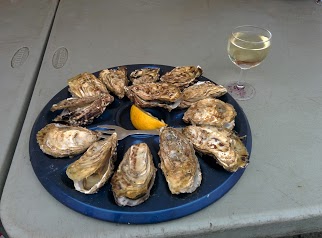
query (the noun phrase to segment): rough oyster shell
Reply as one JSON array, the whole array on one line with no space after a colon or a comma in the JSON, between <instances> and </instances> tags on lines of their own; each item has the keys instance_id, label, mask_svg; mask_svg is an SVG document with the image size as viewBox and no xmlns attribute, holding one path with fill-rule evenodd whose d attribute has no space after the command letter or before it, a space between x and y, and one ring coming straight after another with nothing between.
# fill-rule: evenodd
<instances>
[{"instance_id":1,"label":"rough oyster shell","mask_svg":"<svg viewBox=\"0 0 322 238\"><path fill-rule=\"evenodd\" d=\"M195 81L202 74L202 70L200 66L178 66L180 67L176 67L172 70L161 76L160 81L172 84L178 87L187 87Z\"/></svg>"},{"instance_id":2,"label":"rough oyster shell","mask_svg":"<svg viewBox=\"0 0 322 238\"><path fill-rule=\"evenodd\" d=\"M133 84L137 84L152 83L158 81L160 76L159 74L160 68L145 68L141 69L138 69L134 71L130 74L130 79Z\"/></svg>"},{"instance_id":3,"label":"rough oyster shell","mask_svg":"<svg viewBox=\"0 0 322 238\"><path fill-rule=\"evenodd\" d=\"M51 108L52 113L53 112L57 110L61 110L69 108L71 109L75 109L81 107L83 107L90 104L99 98L99 96L90 96L92 97L76 98L68 98L61 101L56 104L53 104Z\"/></svg>"},{"instance_id":4,"label":"rough oyster shell","mask_svg":"<svg viewBox=\"0 0 322 238\"><path fill-rule=\"evenodd\" d=\"M182 93L182 101L179 106L181 108L185 108L190 107L193 103L206 98L216 98L222 96L227 93L227 89L224 87L220 85L218 85L212 82L206 81L200 81L193 85L189 86L189 87L184 89Z\"/></svg>"},{"instance_id":5,"label":"rough oyster shell","mask_svg":"<svg viewBox=\"0 0 322 238\"><path fill-rule=\"evenodd\" d=\"M218 99L212 98L207 98L198 101L192 104L184 114L183 119L186 123L190 123L194 125L209 125L221 127L225 127L232 130L235 124L234 120L237 114L233 106Z\"/></svg>"},{"instance_id":6,"label":"rough oyster shell","mask_svg":"<svg viewBox=\"0 0 322 238\"><path fill-rule=\"evenodd\" d=\"M139 84L125 87L126 94L129 99L136 105L143 108L146 107L162 107L167 109L170 111L178 106L180 102L181 98L181 92L179 88L173 85L165 83L148 83L144 84Z\"/></svg>"},{"instance_id":7,"label":"rough oyster shell","mask_svg":"<svg viewBox=\"0 0 322 238\"><path fill-rule=\"evenodd\" d=\"M90 73L86 72L81 74L80 74L68 80L69 90L73 97L79 97L77 98L87 97L98 96L102 94L103 93L108 93L108 91L106 87L102 81L95 77L96 76Z\"/></svg>"},{"instance_id":8,"label":"rough oyster shell","mask_svg":"<svg viewBox=\"0 0 322 238\"><path fill-rule=\"evenodd\" d=\"M142 203L148 198L155 179L156 173L156 169L153 163L153 158L149 148L146 143L140 143L131 146L127 151L124 156L117 170L114 174L111 181L112 189L113 193L116 203L120 206L135 206Z\"/></svg>"},{"instance_id":9,"label":"rough oyster shell","mask_svg":"<svg viewBox=\"0 0 322 238\"><path fill-rule=\"evenodd\" d=\"M127 70L127 68L123 66L124 67L119 67L116 69L106 69L101 71L99 75L99 77L101 80L111 92L113 92L116 96L120 98L120 99L124 97L125 93L124 87L128 85Z\"/></svg>"},{"instance_id":10,"label":"rough oyster shell","mask_svg":"<svg viewBox=\"0 0 322 238\"><path fill-rule=\"evenodd\" d=\"M184 128L183 133L193 144L195 149L200 152L211 156L215 158L217 163L222 166L226 170L232 172L236 171L240 168L246 167L248 163L248 153L246 148L238 136L232 131L225 128L220 128L213 126L195 126L191 125Z\"/></svg>"},{"instance_id":11,"label":"rough oyster shell","mask_svg":"<svg viewBox=\"0 0 322 238\"><path fill-rule=\"evenodd\" d=\"M108 105L114 101L114 97L107 93L104 93L99 96L95 97L77 98L72 98L66 99L58 103L53 105L51 109L53 111L57 110L64 109L61 114L56 117L53 121L67 123L68 125L79 126L83 126L92 123L94 119L100 116L105 110Z\"/></svg>"},{"instance_id":12,"label":"rough oyster shell","mask_svg":"<svg viewBox=\"0 0 322 238\"><path fill-rule=\"evenodd\" d=\"M91 194L97 192L100 187L102 187L109 178L113 172L114 166L114 162L116 157L117 139L116 133L114 133L106 139L98 141L92 144L82 156L77 160L68 166L66 173L69 178L74 181L74 186L76 190L86 194Z\"/></svg>"},{"instance_id":13,"label":"rough oyster shell","mask_svg":"<svg viewBox=\"0 0 322 238\"><path fill-rule=\"evenodd\" d=\"M176 129L169 127L163 127L160 132L160 149L158 153L161 161L161 165L160 166L164 174L170 190L172 194L191 193L195 191L201 184L202 176L198 159L195 154L195 151L192 144L190 142L183 134Z\"/></svg>"},{"instance_id":14,"label":"rough oyster shell","mask_svg":"<svg viewBox=\"0 0 322 238\"><path fill-rule=\"evenodd\" d=\"M81 127L77 127L64 125L56 123L52 123L47 125L38 132L36 136L37 142L44 153L52 156L58 158L69 156L73 156L79 154L83 152L91 145L96 141L100 139L101 133L89 130L85 128Z\"/></svg>"}]
</instances>

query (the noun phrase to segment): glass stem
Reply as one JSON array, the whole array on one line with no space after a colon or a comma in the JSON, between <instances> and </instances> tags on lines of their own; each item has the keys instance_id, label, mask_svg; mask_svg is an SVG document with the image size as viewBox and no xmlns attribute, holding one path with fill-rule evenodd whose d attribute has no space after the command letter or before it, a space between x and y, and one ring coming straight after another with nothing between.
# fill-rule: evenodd
<instances>
[{"instance_id":1,"label":"glass stem","mask_svg":"<svg viewBox=\"0 0 322 238\"><path fill-rule=\"evenodd\" d=\"M245 86L244 85L247 72L247 70L241 69L240 71L239 78L237 82L237 88L239 89L243 89Z\"/></svg>"}]
</instances>

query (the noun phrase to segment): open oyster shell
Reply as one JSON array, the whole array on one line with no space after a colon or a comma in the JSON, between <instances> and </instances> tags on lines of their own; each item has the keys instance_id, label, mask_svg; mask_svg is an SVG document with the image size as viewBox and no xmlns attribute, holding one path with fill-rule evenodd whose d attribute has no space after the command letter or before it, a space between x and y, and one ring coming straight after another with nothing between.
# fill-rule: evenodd
<instances>
[{"instance_id":1,"label":"open oyster shell","mask_svg":"<svg viewBox=\"0 0 322 238\"><path fill-rule=\"evenodd\" d=\"M178 66L180 67L176 67L172 70L161 76L160 81L167 83L169 83L181 88L183 87L187 87L195 81L202 74L202 70L200 66Z\"/></svg>"},{"instance_id":2,"label":"open oyster shell","mask_svg":"<svg viewBox=\"0 0 322 238\"><path fill-rule=\"evenodd\" d=\"M160 149L158 153L161 161L161 165L160 166L164 174L170 190L172 194L191 193L195 191L201 184L202 176L198 159L195 154L193 146L188 139L188 138L176 129L169 127L162 127L160 133Z\"/></svg>"},{"instance_id":3,"label":"open oyster shell","mask_svg":"<svg viewBox=\"0 0 322 238\"><path fill-rule=\"evenodd\" d=\"M70 157L79 154L83 152L91 145L96 141L100 139L101 133L89 130L85 128L81 127L77 127L64 125L56 123L52 123L47 125L43 128L37 133L36 138L41 150L46 154L50 155L54 157L59 158L70 156Z\"/></svg>"},{"instance_id":4,"label":"open oyster shell","mask_svg":"<svg viewBox=\"0 0 322 238\"><path fill-rule=\"evenodd\" d=\"M153 163L153 158L149 148L146 143L140 143L131 146L127 151L124 156L117 170L114 174L111 181L112 189L113 193L116 203L120 206L135 206L144 202L150 195L150 191L154 183L155 178L156 174L156 169Z\"/></svg>"},{"instance_id":5,"label":"open oyster shell","mask_svg":"<svg viewBox=\"0 0 322 238\"><path fill-rule=\"evenodd\" d=\"M94 119L98 117L105 111L106 107L114 101L114 97L107 93L105 93L98 96L93 97L77 98L69 98L62 101L52 106L51 111L59 110L63 109L62 113L56 117L53 121L58 122L67 123L68 125L79 126L83 126L92 123Z\"/></svg>"},{"instance_id":6,"label":"open oyster shell","mask_svg":"<svg viewBox=\"0 0 322 238\"><path fill-rule=\"evenodd\" d=\"M119 67L116 69L106 69L101 71L99 75L99 79L105 84L108 89L121 99L122 98L123 98L125 94L124 87L128 85L127 70L127 68L123 66L124 67Z\"/></svg>"},{"instance_id":7,"label":"open oyster shell","mask_svg":"<svg viewBox=\"0 0 322 238\"><path fill-rule=\"evenodd\" d=\"M216 98L222 96L227 93L227 89L224 87L220 85L218 85L212 82L206 81L200 81L193 85L189 86L189 87L184 89L182 93L182 101L179 106L181 108L185 108L190 107L193 103L206 98Z\"/></svg>"},{"instance_id":8,"label":"open oyster shell","mask_svg":"<svg viewBox=\"0 0 322 238\"><path fill-rule=\"evenodd\" d=\"M130 74L130 79L133 84L137 84L152 83L158 81L160 76L159 74L160 68L145 68L141 69L138 69L134 71Z\"/></svg>"},{"instance_id":9,"label":"open oyster shell","mask_svg":"<svg viewBox=\"0 0 322 238\"><path fill-rule=\"evenodd\" d=\"M139 84L125 87L126 94L129 99L136 105L143 108L146 107L162 107L167 109L170 111L178 106L180 102L181 98L181 92L179 88L173 85L165 83L148 83L144 84Z\"/></svg>"},{"instance_id":10,"label":"open oyster shell","mask_svg":"<svg viewBox=\"0 0 322 238\"><path fill-rule=\"evenodd\" d=\"M209 125L221 127L225 127L232 130L235 125L235 121L234 120L237 114L233 106L218 99L212 98L207 98L198 101L192 104L184 114L183 118L182 118L184 122L193 124L194 125Z\"/></svg>"},{"instance_id":11,"label":"open oyster shell","mask_svg":"<svg viewBox=\"0 0 322 238\"><path fill-rule=\"evenodd\" d=\"M114 166L114 162L116 157L117 139L117 135L118 134L114 133L106 139L98 141L92 144L82 156L77 160L68 166L66 173L69 178L74 181L74 186L76 190L86 194L91 194L97 192L100 187L102 187L109 178L113 172Z\"/></svg>"},{"instance_id":12,"label":"open oyster shell","mask_svg":"<svg viewBox=\"0 0 322 238\"><path fill-rule=\"evenodd\" d=\"M211 156L216 159L216 162L220 165L226 170L230 172L234 172L241 168L247 167L248 161L248 153L246 148L238 136L232 131L225 128L220 128L213 126L196 126L192 125L184 128L183 133L193 144L195 149L200 152Z\"/></svg>"},{"instance_id":13,"label":"open oyster shell","mask_svg":"<svg viewBox=\"0 0 322 238\"><path fill-rule=\"evenodd\" d=\"M102 81L95 77L96 76L90 73L86 72L81 74L80 74L68 80L69 90L73 97L79 97L77 98L87 97L98 96L102 94L103 93L108 93L108 91L106 87Z\"/></svg>"}]
</instances>

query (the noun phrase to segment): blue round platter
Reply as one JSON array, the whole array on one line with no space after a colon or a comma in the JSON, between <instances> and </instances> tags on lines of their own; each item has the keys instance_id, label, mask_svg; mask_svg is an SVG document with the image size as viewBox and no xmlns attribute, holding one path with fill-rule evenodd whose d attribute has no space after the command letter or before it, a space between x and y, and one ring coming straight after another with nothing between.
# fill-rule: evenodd
<instances>
[{"instance_id":1,"label":"blue round platter","mask_svg":"<svg viewBox=\"0 0 322 238\"><path fill-rule=\"evenodd\" d=\"M172 195L169 190L165 179L159 166L160 160L158 156L159 146L159 137L151 135L133 135L119 141L117 149L117 160L115 166L119 164L126 150L133 144L143 142L147 143L154 157L154 164L158 169L154 185L149 199L140 205L133 207L121 207L115 204L109 181L95 194L87 195L74 190L73 181L68 178L65 172L68 165L78 159L81 155L70 158L57 159L43 153L38 146L36 139L37 132L52 121L60 113L49 111L52 105L71 96L66 86L50 100L41 112L35 122L30 135L29 150L31 163L34 171L39 180L46 190L61 203L78 212L87 216L116 223L139 224L157 223L176 219L191 214L204 208L218 200L235 185L243 173L245 169L241 169L234 173L228 172L216 164L213 158L206 156L201 156L197 153L203 177L201 185L196 191L190 194ZM104 113L86 128L92 129L101 124L112 124L121 126L127 129L134 129L129 118L129 112L132 104L126 97L120 100L116 96L114 102L108 106ZM252 140L250 127L247 118L242 109L230 95L226 94L218 99L233 105L237 113L234 129L239 136L246 136L243 141L250 155L251 152ZM181 120L186 109L176 109L169 112L162 108L146 108L145 110L162 119L171 127L182 127L187 125ZM175 67L170 66L150 64L136 64L134 65L126 65L129 74L134 70L146 67L159 67L161 76ZM211 81L201 75L198 81ZM98 77L99 72L93 74Z\"/></svg>"}]
</instances>

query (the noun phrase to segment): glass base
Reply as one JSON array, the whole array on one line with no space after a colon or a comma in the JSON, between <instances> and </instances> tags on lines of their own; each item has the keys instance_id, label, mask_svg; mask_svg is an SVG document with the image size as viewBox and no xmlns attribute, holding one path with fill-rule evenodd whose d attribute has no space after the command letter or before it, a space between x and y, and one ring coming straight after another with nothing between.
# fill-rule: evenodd
<instances>
[{"instance_id":1,"label":"glass base","mask_svg":"<svg viewBox=\"0 0 322 238\"><path fill-rule=\"evenodd\" d=\"M248 83L243 83L244 87L242 87L238 86L237 81L236 82L232 82L225 85L226 88L228 92L234 99L239 100L247 100L252 98L255 94L255 88L251 85Z\"/></svg>"}]
</instances>

